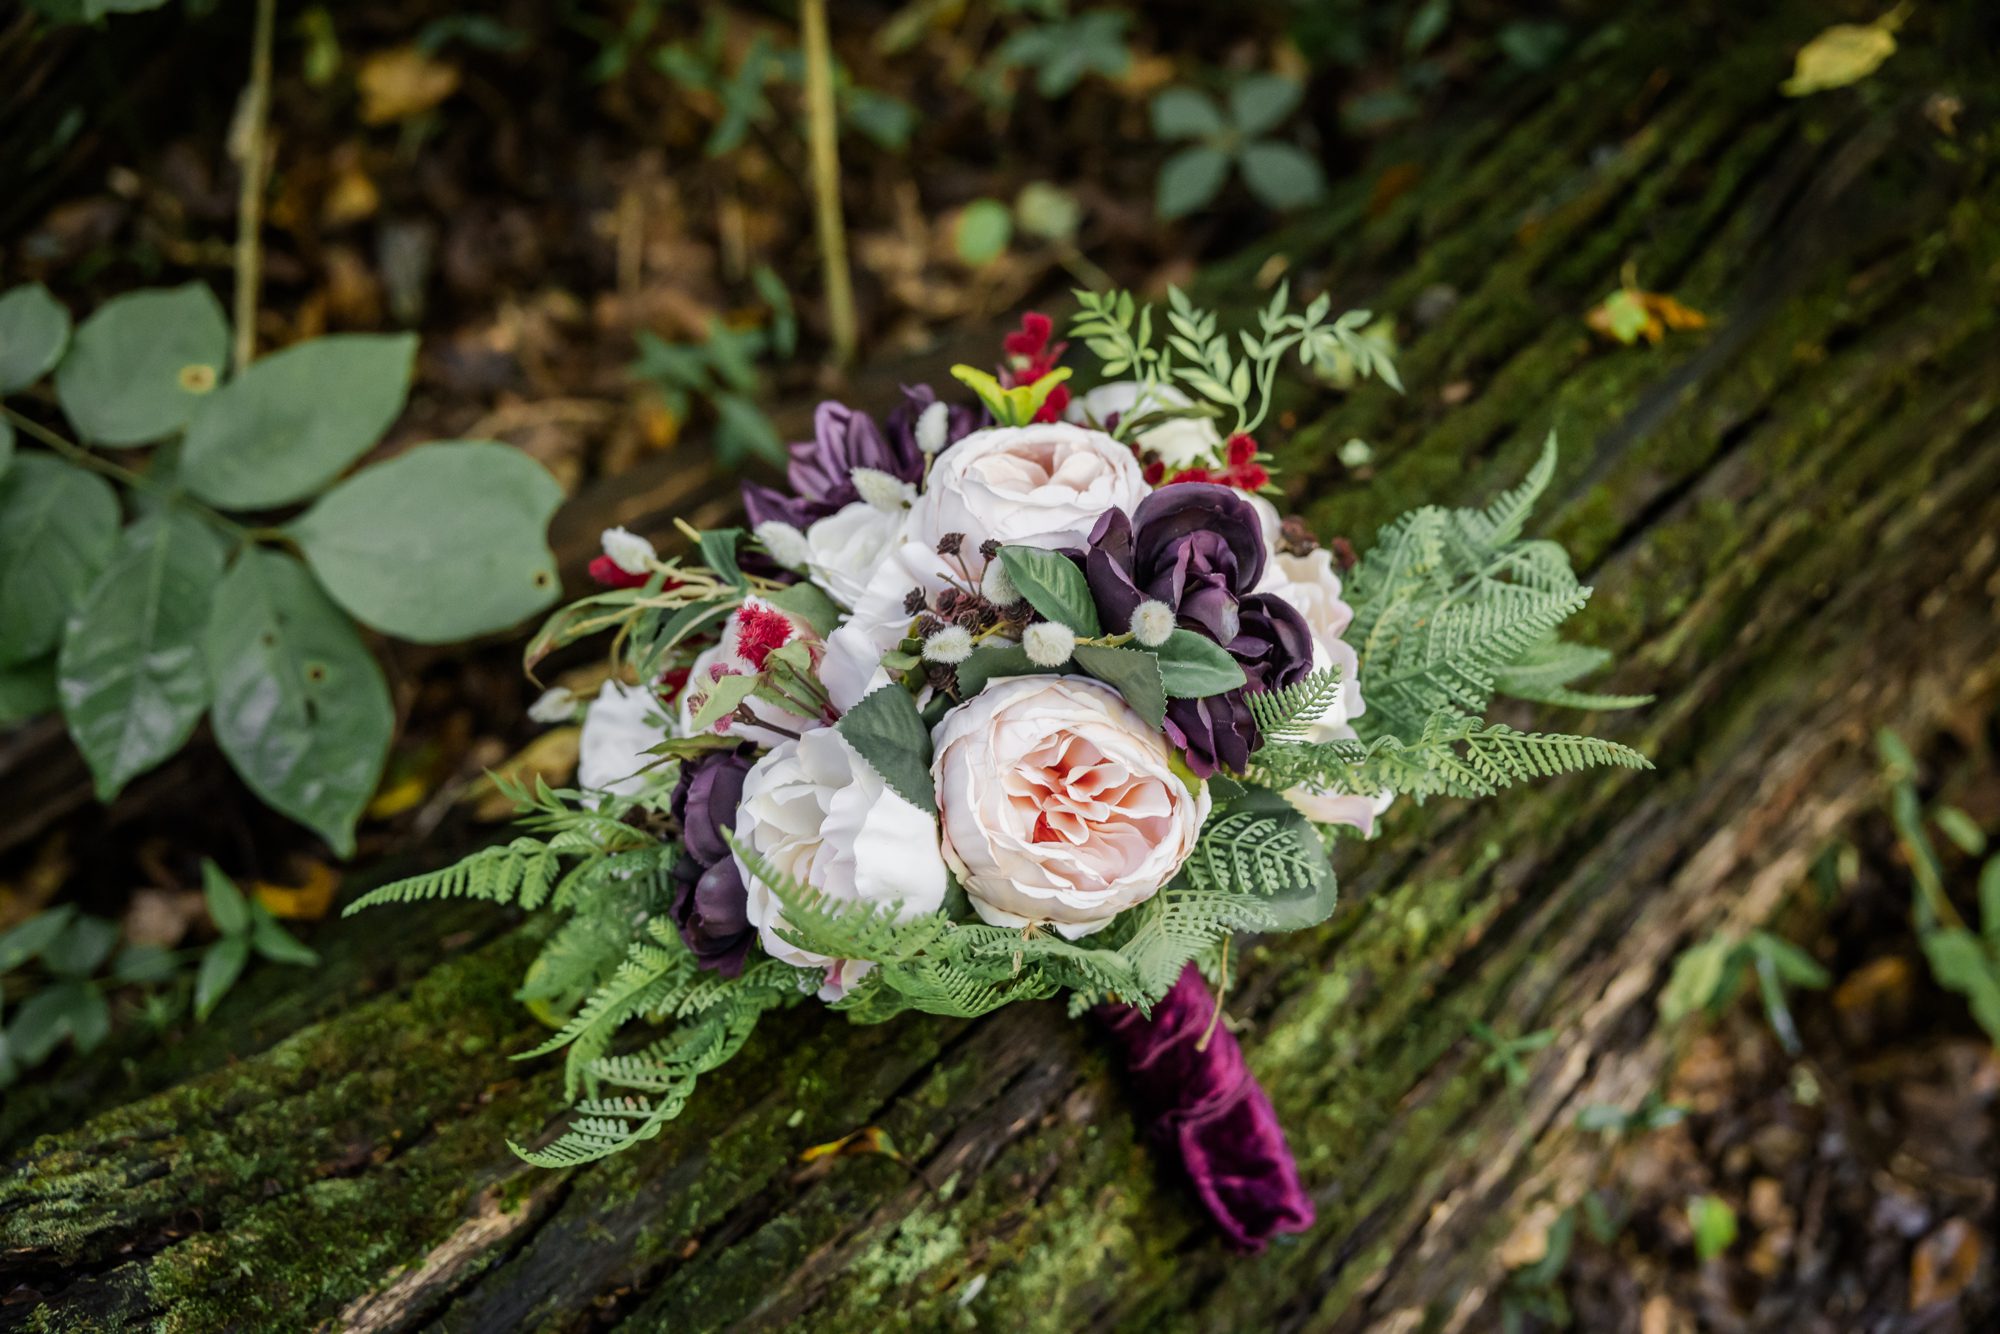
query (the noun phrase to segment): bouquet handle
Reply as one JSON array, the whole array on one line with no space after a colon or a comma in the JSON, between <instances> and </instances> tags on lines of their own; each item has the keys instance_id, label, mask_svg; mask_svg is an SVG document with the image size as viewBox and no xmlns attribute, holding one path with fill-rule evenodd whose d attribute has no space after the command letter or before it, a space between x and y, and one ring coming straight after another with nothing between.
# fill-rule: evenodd
<instances>
[{"instance_id":1,"label":"bouquet handle","mask_svg":"<svg viewBox=\"0 0 2000 1334\"><path fill-rule=\"evenodd\" d=\"M1248 1252L1261 1251L1272 1235L1303 1232L1314 1223L1315 1211L1300 1182L1297 1167L1267 1093L1250 1073L1239 1045L1226 1027L1214 1021L1218 1003L1194 965L1190 963L1148 1017L1122 1002L1099 1005L1094 1012L1110 1033L1138 1103L1137 1112L1153 1136L1177 1155L1205 1208L1233 1248Z\"/></svg>"}]
</instances>

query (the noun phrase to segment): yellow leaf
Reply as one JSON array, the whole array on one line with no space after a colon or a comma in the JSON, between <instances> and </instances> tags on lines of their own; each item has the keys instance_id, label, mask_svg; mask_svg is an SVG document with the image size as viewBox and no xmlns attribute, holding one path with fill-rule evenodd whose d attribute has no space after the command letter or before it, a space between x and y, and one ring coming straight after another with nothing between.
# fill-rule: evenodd
<instances>
[{"instance_id":1,"label":"yellow leaf","mask_svg":"<svg viewBox=\"0 0 2000 1334\"><path fill-rule=\"evenodd\" d=\"M538 777L558 786L567 782L574 773L579 759L581 727L566 726L551 729L538 736L519 752L496 768L493 775L484 775L461 799L474 805L473 818L486 822L506 820L515 814L514 802L495 784L494 774L515 782L529 782Z\"/></svg>"},{"instance_id":2,"label":"yellow leaf","mask_svg":"<svg viewBox=\"0 0 2000 1334\"><path fill-rule=\"evenodd\" d=\"M279 885L261 881L253 882L251 895L276 917L300 920L317 920L324 917L330 907L340 882L340 875L329 864L315 862L310 865L302 883L294 886Z\"/></svg>"},{"instance_id":3,"label":"yellow leaf","mask_svg":"<svg viewBox=\"0 0 2000 1334\"><path fill-rule=\"evenodd\" d=\"M1824 30L1797 53L1793 75L1780 86L1780 92L1793 97L1849 86L1872 74L1896 49L1895 29L1901 25L1909 6L1903 4L1871 25L1837 24Z\"/></svg>"},{"instance_id":4,"label":"yellow leaf","mask_svg":"<svg viewBox=\"0 0 2000 1334\"><path fill-rule=\"evenodd\" d=\"M455 66L428 56L412 45L372 54L362 64L357 75L363 123L381 125L407 119L436 107L457 90L462 76Z\"/></svg>"},{"instance_id":5,"label":"yellow leaf","mask_svg":"<svg viewBox=\"0 0 2000 1334\"><path fill-rule=\"evenodd\" d=\"M430 789L424 774L412 771L382 787L370 801L366 813L371 820L386 820L417 807L427 798Z\"/></svg>"}]
</instances>

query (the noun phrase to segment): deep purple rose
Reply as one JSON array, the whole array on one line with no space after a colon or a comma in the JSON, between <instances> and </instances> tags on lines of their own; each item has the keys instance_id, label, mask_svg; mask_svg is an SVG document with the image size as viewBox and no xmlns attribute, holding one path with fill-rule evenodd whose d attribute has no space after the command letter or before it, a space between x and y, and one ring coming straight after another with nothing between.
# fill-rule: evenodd
<instances>
[{"instance_id":1,"label":"deep purple rose","mask_svg":"<svg viewBox=\"0 0 2000 1334\"><path fill-rule=\"evenodd\" d=\"M744 745L731 750L710 751L684 763L670 805L683 830L681 854L673 869L676 890L671 912L682 939L702 967L732 978L739 975L755 932L746 917L747 889L723 833L733 828L746 774L755 760L755 747Z\"/></svg>"},{"instance_id":2,"label":"deep purple rose","mask_svg":"<svg viewBox=\"0 0 2000 1334\"><path fill-rule=\"evenodd\" d=\"M1169 702L1164 729L1170 740L1187 753L1190 768L1201 778L1211 777L1219 768L1241 773L1261 739L1247 702L1247 694L1283 687L1301 680L1311 672L1312 640L1303 616L1288 603L1272 595L1260 594L1243 599L1238 605L1240 631L1227 647L1245 671L1248 686L1200 699L1174 699Z\"/></svg>"},{"instance_id":3,"label":"deep purple rose","mask_svg":"<svg viewBox=\"0 0 2000 1334\"><path fill-rule=\"evenodd\" d=\"M890 414L885 429L866 413L829 400L815 410L813 439L791 445L787 474L792 494L751 481L743 485L743 502L752 526L774 520L802 529L860 498L852 477L855 468L870 468L914 484L923 478L923 456L915 440L915 423L922 410L938 399L928 386L904 387L905 402ZM952 406L947 417L946 442L953 442L983 424L983 409Z\"/></svg>"},{"instance_id":4,"label":"deep purple rose","mask_svg":"<svg viewBox=\"0 0 2000 1334\"><path fill-rule=\"evenodd\" d=\"M1102 617L1116 633L1129 629L1131 613L1143 599L1159 600L1174 610L1180 623L1228 646L1240 629L1238 605L1263 577L1266 559L1261 526L1256 511L1237 491L1223 486L1188 482L1156 491L1140 504L1133 518L1113 509L1102 516L1093 530L1085 557L1085 572Z\"/></svg>"}]
</instances>

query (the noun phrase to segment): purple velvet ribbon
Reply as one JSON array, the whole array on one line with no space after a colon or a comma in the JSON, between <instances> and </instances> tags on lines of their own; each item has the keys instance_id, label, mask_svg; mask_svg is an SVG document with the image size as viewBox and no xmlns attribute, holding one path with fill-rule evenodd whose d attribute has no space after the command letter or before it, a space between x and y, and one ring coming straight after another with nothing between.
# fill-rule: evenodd
<instances>
[{"instance_id":1,"label":"purple velvet ribbon","mask_svg":"<svg viewBox=\"0 0 2000 1334\"><path fill-rule=\"evenodd\" d=\"M1296 1164L1268 1096L1248 1070L1239 1044L1222 1023L1211 1024L1218 1004L1194 965L1190 964L1148 1018L1126 1004L1097 1006L1096 1014L1109 1029L1150 1132L1176 1150L1201 1201L1232 1246L1247 1252L1261 1251L1273 1234L1302 1232L1313 1224L1316 1211L1300 1185Z\"/></svg>"}]
</instances>

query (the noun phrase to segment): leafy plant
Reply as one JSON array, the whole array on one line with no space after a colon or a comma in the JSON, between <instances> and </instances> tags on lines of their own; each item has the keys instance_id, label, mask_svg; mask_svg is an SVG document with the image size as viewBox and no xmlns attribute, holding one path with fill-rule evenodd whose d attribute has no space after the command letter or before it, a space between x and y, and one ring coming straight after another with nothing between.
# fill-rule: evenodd
<instances>
[{"instance_id":1,"label":"leafy plant","mask_svg":"<svg viewBox=\"0 0 2000 1334\"><path fill-rule=\"evenodd\" d=\"M77 437L74 441L12 406L0 407L9 432L46 450L0 449L0 723L58 706L106 801L179 749L205 713L229 762L265 803L316 831L344 856L383 768L395 720L386 682L356 624L423 643L451 642L504 628L547 605L559 592L553 557L541 535L562 493L542 467L510 447L484 442L427 443L344 478L402 413L416 345L413 335L334 335L299 343L224 378L231 334L220 306L206 287L191 284L113 298L72 332L67 311L38 285L0 295L0 395L15 396L52 374L54 397Z\"/></svg>"},{"instance_id":2,"label":"leafy plant","mask_svg":"<svg viewBox=\"0 0 2000 1334\"><path fill-rule=\"evenodd\" d=\"M1727 1202L1712 1194L1694 1196L1688 1203L1688 1221L1693 1234L1697 1257L1704 1261L1714 1259L1735 1243L1739 1230L1736 1212Z\"/></svg>"},{"instance_id":3,"label":"leafy plant","mask_svg":"<svg viewBox=\"0 0 2000 1334\"><path fill-rule=\"evenodd\" d=\"M1052 99L1065 96L1092 73L1107 79L1121 79L1131 66L1131 51L1124 34L1132 16L1121 10L1095 9L1070 17L1056 17L1014 32L996 48L989 63L990 74L1002 76L1016 72L1033 72L1033 87L1039 96Z\"/></svg>"},{"instance_id":4,"label":"leafy plant","mask_svg":"<svg viewBox=\"0 0 2000 1334\"><path fill-rule=\"evenodd\" d=\"M302 966L316 966L319 956L288 933L261 902L245 896L211 860L204 859L202 866L204 896L209 915L221 936L202 953L196 976L193 1003L195 1018L205 1020L239 979L253 953L274 962Z\"/></svg>"},{"instance_id":5,"label":"leafy plant","mask_svg":"<svg viewBox=\"0 0 2000 1334\"><path fill-rule=\"evenodd\" d=\"M1179 150L1163 164L1156 186L1156 208L1162 218L1177 219L1208 205L1219 195L1233 164L1254 196L1272 209L1289 210L1314 201L1324 192L1325 180L1320 163L1295 145L1269 136L1295 112L1304 89L1297 81L1277 74L1254 74L1238 80L1228 91L1225 108L1203 91L1187 86L1170 87L1157 95L1151 105L1152 133L1163 141L1193 140L1192 146Z\"/></svg>"},{"instance_id":6,"label":"leafy plant","mask_svg":"<svg viewBox=\"0 0 2000 1334\"><path fill-rule=\"evenodd\" d=\"M1766 1016L1785 1050L1796 1055L1802 1048L1785 992L1789 986L1821 991L1830 983L1828 972L1807 953L1781 937L1759 930L1739 940L1720 932L1682 951L1657 1004L1662 1017L1669 1025L1699 1011L1715 1017L1734 1003L1754 976Z\"/></svg>"},{"instance_id":7,"label":"leafy plant","mask_svg":"<svg viewBox=\"0 0 2000 1334\"><path fill-rule=\"evenodd\" d=\"M1965 998L1978 1025L2000 1046L2000 854L1986 860L1977 883L1978 931L1966 922L1946 894L1941 860L1925 826L1922 802L1915 786L1916 765L1906 745L1886 728L1877 734L1877 747L1891 791L1892 822L1912 871L1914 884L1913 919L1930 972L1939 985ZM1978 857L1986 851L1986 833L1965 812L1946 806L1933 811L1930 817L1967 856Z\"/></svg>"},{"instance_id":8,"label":"leafy plant","mask_svg":"<svg viewBox=\"0 0 2000 1334\"><path fill-rule=\"evenodd\" d=\"M713 319L703 343L673 344L646 330L638 334L639 355L629 369L633 376L650 382L659 392L669 413L678 421L686 421L700 402L713 414L715 453L724 466L739 466L753 456L781 464L786 457L784 446L758 402L764 382L757 363L768 355L789 356L796 342L796 324L790 299L782 284L769 269L758 269L757 284L772 311L770 327L733 328Z\"/></svg>"},{"instance_id":9,"label":"leafy plant","mask_svg":"<svg viewBox=\"0 0 2000 1334\"><path fill-rule=\"evenodd\" d=\"M1518 1090L1526 1087L1529 1077L1529 1070L1523 1057L1546 1048L1554 1041L1556 1034L1553 1029L1544 1029L1510 1038L1504 1037L1483 1022L1475 1020L1469 1024L1469 1031L1489 1049L1480 1067L1484 1073L1502 1073L1509 1089Z\"/></svg>"}]
</instances>

